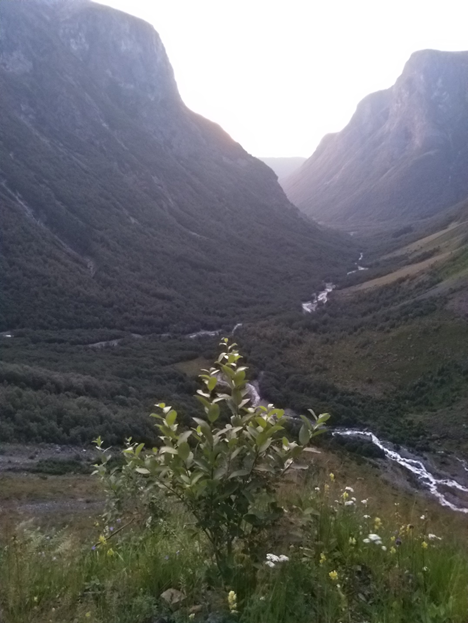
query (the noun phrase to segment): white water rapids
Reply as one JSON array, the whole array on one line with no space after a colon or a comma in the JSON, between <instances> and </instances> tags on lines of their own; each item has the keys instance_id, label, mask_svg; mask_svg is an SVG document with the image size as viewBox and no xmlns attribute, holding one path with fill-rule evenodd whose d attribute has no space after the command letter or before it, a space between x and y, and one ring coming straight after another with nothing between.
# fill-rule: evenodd
<instances>
[{"instance_id":1,"label":"white water rapids","mask_svg":"<svg viewBox=\"0 0 468 623\"><path fill-rule=\"evenodd\" d=\"M437 499L441 506L447 507L454 511L468 514L468 507L455 504L440 490L443 488L451 490L455 496L457 492L468 494L468 487L461 484L456 480L450 477L440 478L431 473L422 460L414 455L412 457L408 450L402 448L399 453L390 443L381 441L376 435L371 432L354 429L330 429L332 436L353 437L368 440L383 451L387 459L396 463L413 475L421 486ZM261 404L266 406L267 402L260 396L258 382L253 382L246 385L253 408ZM297 418L297 414L288 409L285 414L292 419ZM468 472L468 468L463 460L455 459L462 463L464 471Z\"/></svg>"}]
</instances>

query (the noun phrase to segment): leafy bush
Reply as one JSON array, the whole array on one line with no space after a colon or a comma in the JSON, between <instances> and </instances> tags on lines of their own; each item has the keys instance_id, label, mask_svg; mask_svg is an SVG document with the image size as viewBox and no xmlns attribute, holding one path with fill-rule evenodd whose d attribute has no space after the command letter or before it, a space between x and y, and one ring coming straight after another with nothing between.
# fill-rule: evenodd
<instances>
[{"instance_id":1,"label":"leafy bush","mask_svg":"<svg viewBox=\"0 0 468 623\"><path fill-rule=\"evenodd\" d=\"M283 410L261 406L252 407L246 377L246 367L239 364L241 356L234 345L223 339L223 350L215 366L201 376L205 387L198 391L198 398L204 408L206 419L194 417L196 427L180 432L175 410L163 403L157 405L159 413L151 415L158 420L160 445L149 452L144 450L144 444L129 443L124 451L126 465L121 471L117 468L107 471L108 452L97 471L110 485L111 492L125 492L129 489L121 483L141 476L138 490L151 499L155 488L182 504L195 519L196 526L206 535L221 574L226 581L231 577L234 566L234 542L254 557L262 539L283 515L283 508L278 504L277 491L279 482L290 469L302 469L297 461L312 438L322 432L329 415L314 416L314 422L303 415L298 442L289 440L285 433ZM224 404L230 413L229 421L223 421L222 408ZM102 450L102 441L99 437L97 444Z\"/></svg>"}]
</instances>

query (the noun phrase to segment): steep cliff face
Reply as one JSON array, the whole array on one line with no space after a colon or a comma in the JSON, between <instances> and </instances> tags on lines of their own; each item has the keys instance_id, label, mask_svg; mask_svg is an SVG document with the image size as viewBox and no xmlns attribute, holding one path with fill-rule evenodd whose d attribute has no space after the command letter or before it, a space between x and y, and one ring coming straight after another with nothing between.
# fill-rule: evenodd
<instances>
[{"instance_id":1,"label":"steep cliff face","mask_svg":"<svg viewBox=\"0 0 468 623\"><path fill-rule=\"evenodd\" d=\"M325 137L314 154L283 184L290 199L305 212L321 221L343 228L351 228L407 222L429 217L463 199L468 193L468 52L444 52L425 50L413 54L407 63L402 74L392 88L369 95L358 106L355 114L346 128L339 133Z\"/></svg>"},{"instance_id":2,"label":"steep cliff face","mask_svg":"<svg viewBox=\"0 0 468 623\"><path fill-rule=\"evenodd\" d=\"M182 101L161 40L151 25L123 13L85 0L1 0L0 13L0 326L9 329L20 326L63 327L112 326L148 330L218 323L252 311L292 307L313 281L338 268L347 258L336 253L337 240L305 221L288 201L270 169L244 151L221 128L187 109Z\"/></svg>"}]
</instances>

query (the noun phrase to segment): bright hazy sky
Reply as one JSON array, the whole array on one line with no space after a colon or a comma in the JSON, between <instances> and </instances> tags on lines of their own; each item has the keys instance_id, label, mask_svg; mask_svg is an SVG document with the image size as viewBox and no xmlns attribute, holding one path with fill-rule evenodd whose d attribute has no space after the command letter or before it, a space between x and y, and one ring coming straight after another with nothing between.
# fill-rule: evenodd
<instances>
[{"instance_id":1,"label":"bright hazy sky","mask_svg":"<svg viewBox=\"0 0 468 623\"><path fill-rule=\"evenodd\" d=\"M152 23L161 36L171 61L182 98L191 109L218 123L249 152L256 156L310 156L325 133L339 131L348 121L360 100L369 93L392 85L412 52L419 49L468 50L468 0L302 0L99 0L104 3L139 16Z\"/></svg>"}]
</instances>

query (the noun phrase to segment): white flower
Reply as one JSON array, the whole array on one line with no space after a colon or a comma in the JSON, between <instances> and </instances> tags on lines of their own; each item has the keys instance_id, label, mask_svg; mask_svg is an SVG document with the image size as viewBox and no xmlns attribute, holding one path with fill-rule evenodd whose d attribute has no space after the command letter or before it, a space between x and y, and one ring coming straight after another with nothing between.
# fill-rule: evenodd
<instances>
[{"instance_id":1,"label":"white flower","mask_svg":"<svg viewBox=\"0 0 468 623\"><path fill-rule=\"evenodd\" d=\"M381 545L382 541L380 536L374 533L372 533L368 535L369 542L370 541L376 544Z\"/></svg>"},{"instance_id":2,"label":"white flower","mask_svg":"<svg viewBox=\"0 0 468 623\"><path fill-rule=\"evenodd\" d=\"M363 518L366 519L370 519L370 515L364 515Z\"/></svg>"},{"instance_id":3,"label":"white flower","mask_svg":"<svg viewBox=\"0 0 468 623\"><path fill-rule=\"evenodd\" d=\"M363 542L367 544L371 543L370 542L370 539L366 538L362 540L364 541Z\"/></svg>"},{"instance_id":4,"label":"white flower","mask_svg":"<svg viewBox=\"0 0 468 623\"><path fill-rule=\"evenodd\" d=\"M354 505L354 501L353 500L349 500L344 503L344 506L350 506Z\"/></svg>"},{"instance_id":5,"label":"white flower","mask_svg":"<svg viewBox=\"0 0 468 623\"><path fill-rule=\"evenodd\" d=\"M271 568L274 568L275 567L275 563L269 560L268 560L264 563Z\"/></svg>"},{"instance_id":6,"label":"white flower","mask_svg":"<svg viewBox=\"0 0 468 623\"><path fill-rule=\"evenodd\" d=\"M354 489L352 487L348 486L346 488L345 486L345 491L347 491L353 493L354 493Z\"/></svg>"},{"instance_id":7,"label":"white flower","mask_svg":"<svg viewBox=\"0 0 468 623\"><path fill-rule=\"evenodd\" d=\"M320 491L320 487L317 486L317 488L316 486L314 490L318 492Z\"/></svg>"},{"instance_id":8,"label":"white flower","mask_svg":"<svg viewBox=\"0 0 468 623\"><path fill-rule=\"evenodd\" d=\"M432 534L428 534L427 537L430 540L442 540L440 536L439 538L437 535L430 533Z\"/></svg>"},{"instance_id":9,"label":"white flower","mask_svg":"<svg viewBox=\"0 0 468 623\"><path fill-rule=\"evenodd\" d=\"M368 503L368 499L363 499L365 500L361 500L361 502L363 505L367 505Z\"/></svg>"},{"instance_id":10,"label":"white flower","mask_svg":"<svg viewBox=\"0 0 468 623\"><path fill-rule=\"evenodd\" d=\"M279 557L276 555L270 553L266 555L266 560L274 563L279 562Z\"/></svg>"},{"instance_id":11,"label":"white flower","mask_svg":"<svg viewBox=\"0 0 468 623\"><path fill-rule=\"evenodd\" d=\"M426 517L424 514L420 516L420 518L421 520L425 520L426 518Z\"/></svg>"},{"instance_id":12,"label":"white flower","mask_svg":"<svg viewBox=\"0 0 468 623\"><path fill-rule=\"evenodd\" d=\"M287 562L289 561L289 557L285 555L280 555L279 558L279 562Z\"/></svg>"},{"instance_id":13,"label":"white flower","mask_svg":"<svg viewBox=\"0 0 468 623\"><path fill-rule=\"evenodd\" d=\"M381 549L385 552L387 551L387 547L383 545Z\"/></svg>"}]
</instances>

